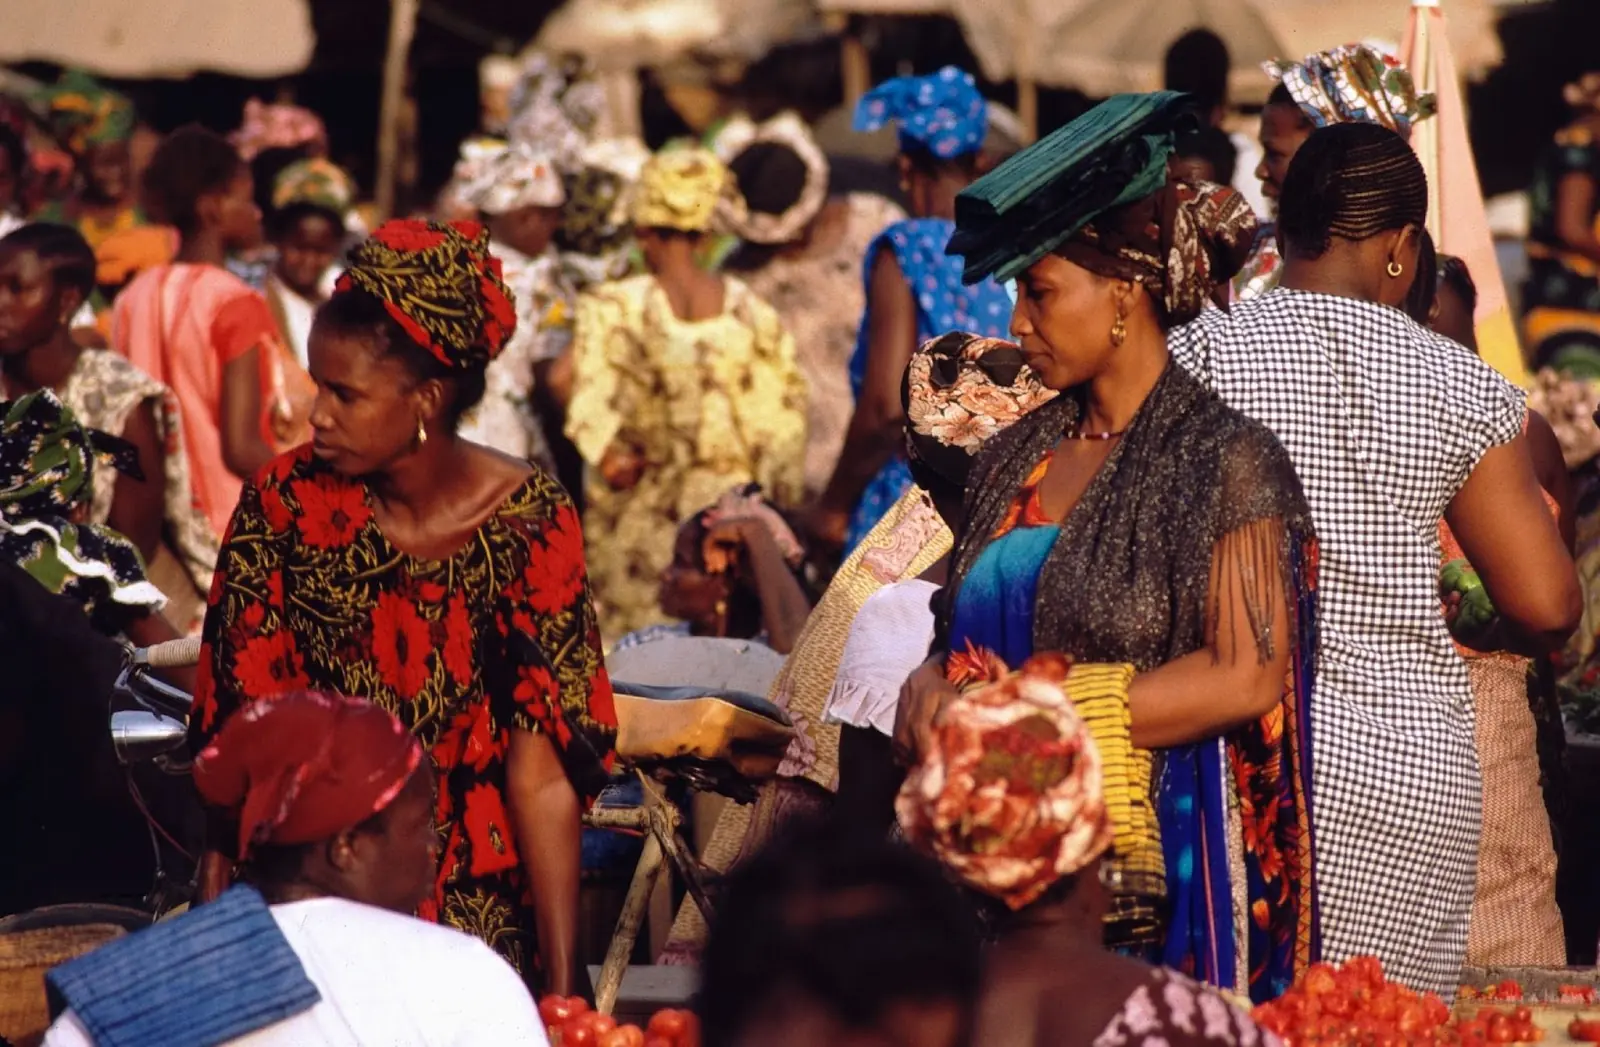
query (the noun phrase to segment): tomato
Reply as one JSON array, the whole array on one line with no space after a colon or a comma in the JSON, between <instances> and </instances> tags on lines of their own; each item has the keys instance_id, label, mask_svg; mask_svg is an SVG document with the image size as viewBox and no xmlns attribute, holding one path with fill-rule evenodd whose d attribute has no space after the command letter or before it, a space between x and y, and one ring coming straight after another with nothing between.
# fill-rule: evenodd
<instances>
[{"instance_id":1,"label":"tomato","mask_svg":"<svg viewBox=\"0 0 1600 1047\"><path fill-rule=\"evenodd\" d=\"M539 1003L538 1010L542 1021L549 1027L563 1025L575 1012L572 1008L571 1003L565 998L554 994L545 996Z\"/></svg>"},{"instance_id":2,"label":"tomato","mask_svg":"<svg viewBox=\"0 0 1600 1047\"><path fill-rule=\"evenodd\" d=\"M1334 969L1331 965L1324 963L1316 963L1309 968L1302 980L1304 990L1307 994L1315 996L1331 993L1337 989L1338 983Z\"/></svg>"},{"instance_id":3,"label":"tomato","mask_svg":"<svg viewBox=\"0 0 1600 1047\"><path fill-rule=\"evenodd\" d=\"M586 1024L570 1023L560 1029L560 1041L563 1047L597 1047L598 1041L598 1034Z\"/></svg>"},{"instance_id":4,"label":"tomato","mask_svg":"<svg viewBox=\"0 0 1600 1047\"><path fill-rule=\"evenodd\" d=\"M603 1034L597 1041L597 1047L643 1047L644 1042L644 1034L638 1027L631 1025L621 1025Z\"/></svg>"},{"instance_id":5,"label":"tomato","mask_svg":"<svg viewBox=\"0 0 1600 1047\"><path fill-rule=\"evenodd\" d=\"M681 1037L690 1026L683 1012L672 1009L666 1009L656 1013L648 1023L647 1032L671 1040Z\"/></svg>"},{"instance_id":6,"label":"tomato","mask_svg":"<svg viewBox=\"0 0 1600 1047\"><path fill-rule=\"evenodd\" d=\"M1523 990L1519 983L1512 979L1506 979L1498 983L1494 990L1494 998L1498 1000L1513 1001L1523 999Z\"/></svg>"},{"instance_id":7,"label":"tomato","mask_svg":"<svg viewBox=\"0 0 1600 1047\"><path fill-rule=\"evenodd\" d=\"M647 1035L643 1047L676 1047L674 1041L668 1038L656 1035Z\"/></svg>"},{"instance_id":8,"label":"tomato","mask_svg":"<svg viewBox=\"0 0 1600 1047\"><path fill-rule=\"evenodd\" d=\"M1572 1039L1584 1042L1600 1043L1600 1020L1586 1019L1580 1017L1573 1020L1568 1027L1568 1034Z\"/></svg>"}]
</instances>

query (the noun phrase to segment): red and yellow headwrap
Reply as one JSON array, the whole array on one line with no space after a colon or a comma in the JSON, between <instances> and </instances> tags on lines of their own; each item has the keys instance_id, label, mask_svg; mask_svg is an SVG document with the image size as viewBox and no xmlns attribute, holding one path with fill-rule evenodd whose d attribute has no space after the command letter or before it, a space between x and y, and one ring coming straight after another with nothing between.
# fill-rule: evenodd
<instances>
[{"instance_id":1,"label":"red and yellow headwrap","mask_svg":"<svg viewBox=\"0 0 1600 1047\"><path fill-rule=\"evenodd\" d=\"M502 278L500 260L490 254L488 232L477 222L461 221L444 224L412 219L386 221L350 253L348 266L336 284L336 291L359 290L382 300L390 316L419 344L449 368L461 370L484 365L498 354L516 328L514 300Z\"/></svg>"},{"instance_id":2,"label":"red and yellow headwrap","mask_svg":"<svg viewBox=\"0 0 1600 1047\"><path fill-rule=\"evenodd\" d=\"M365 700L302 692L257 702L234 715L195 761L193 775L197 790L207 803L239 813L240 825L238 859L243 860L260 844L305 844L327 839L357 826L387 806L406 784L422 760L422 745L391 713Z\"/></svg>"}]
</instances>

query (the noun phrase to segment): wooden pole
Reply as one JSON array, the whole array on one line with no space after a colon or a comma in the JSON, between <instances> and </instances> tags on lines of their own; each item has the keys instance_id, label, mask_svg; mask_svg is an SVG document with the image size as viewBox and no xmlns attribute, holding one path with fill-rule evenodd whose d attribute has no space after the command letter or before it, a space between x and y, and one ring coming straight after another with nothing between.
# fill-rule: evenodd
<instances>
[{"instance_id":1,"label":"wooden pole","mask_svg":"<svg viewBox=\"0 0 1600 1047\"><path fill-rule=\"evenodd\" d=\"M390 0L391 20L383 76L378 144L378 172L375 200L379 221L393 216L396 200L396 186L399 173L400 126L403 116L408 58L417 22L420 0Z\"/></svg>"}]
</instances>

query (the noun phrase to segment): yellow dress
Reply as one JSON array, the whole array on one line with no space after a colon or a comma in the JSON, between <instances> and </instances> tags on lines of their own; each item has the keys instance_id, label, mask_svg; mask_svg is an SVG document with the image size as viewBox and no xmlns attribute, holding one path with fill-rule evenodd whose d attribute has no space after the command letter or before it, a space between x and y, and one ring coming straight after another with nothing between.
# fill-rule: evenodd
<instances>
[{"instance_id":1,"label":"yellow dress","mask_svg":"<svg viewBox=\"0 0 1600 1047\"><path fill-rule=\"evenodd\" d=\"M718 316L698 321L679 320L653 275L642 275L601 285L579 298L573 344L574 385L566 432L588 465L584 527L591 581L606 642L666 619L658 605L659 576L669 564L678 525L733 486L754 481L780 506L796 506L802 494L808 394L791 339L774 309L735 278L725 277L724 309ZM640 481L627 492L610 489L596 468L613 443L632 447L646 462Z\"/></svg>"}]
</instances>

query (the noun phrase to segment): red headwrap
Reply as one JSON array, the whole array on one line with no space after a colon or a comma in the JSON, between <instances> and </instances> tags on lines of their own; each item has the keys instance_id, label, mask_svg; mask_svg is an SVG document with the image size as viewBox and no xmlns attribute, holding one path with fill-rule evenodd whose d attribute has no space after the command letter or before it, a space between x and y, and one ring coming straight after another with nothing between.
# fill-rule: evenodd
<instances>
[{"instance_id":1,"label":"red headwrap","mask_svg":"<svg viewBox=\"0 0 1600 1047\"><path fill-rule=\"evenodd\" d=\"M347 268L336 283L336 291L358 289L381 300L390 316L421 346L447 367L458 369L482 366L499 353L517 325L514 299L502 279L500 260L489 253L489 237L481 223L464 221L441 224L411 218L387 221L350 252Z\"/></svg>"},{"instance_id":2,"label":"red headwrap","mask_svg":"<svg viewBox=\"0 0 1600 1047\"><path fill-rule=\"evenodd\" d=\"M392 714L364 700L309 693L296 693L252 704L234 715L194 763L194 780L200 795L210 804L240 812L239 859L260 843L301 844L323 840L356 826L388 805L404 786L423 758L421 745Z\"/></svg>"}]
</instances>

